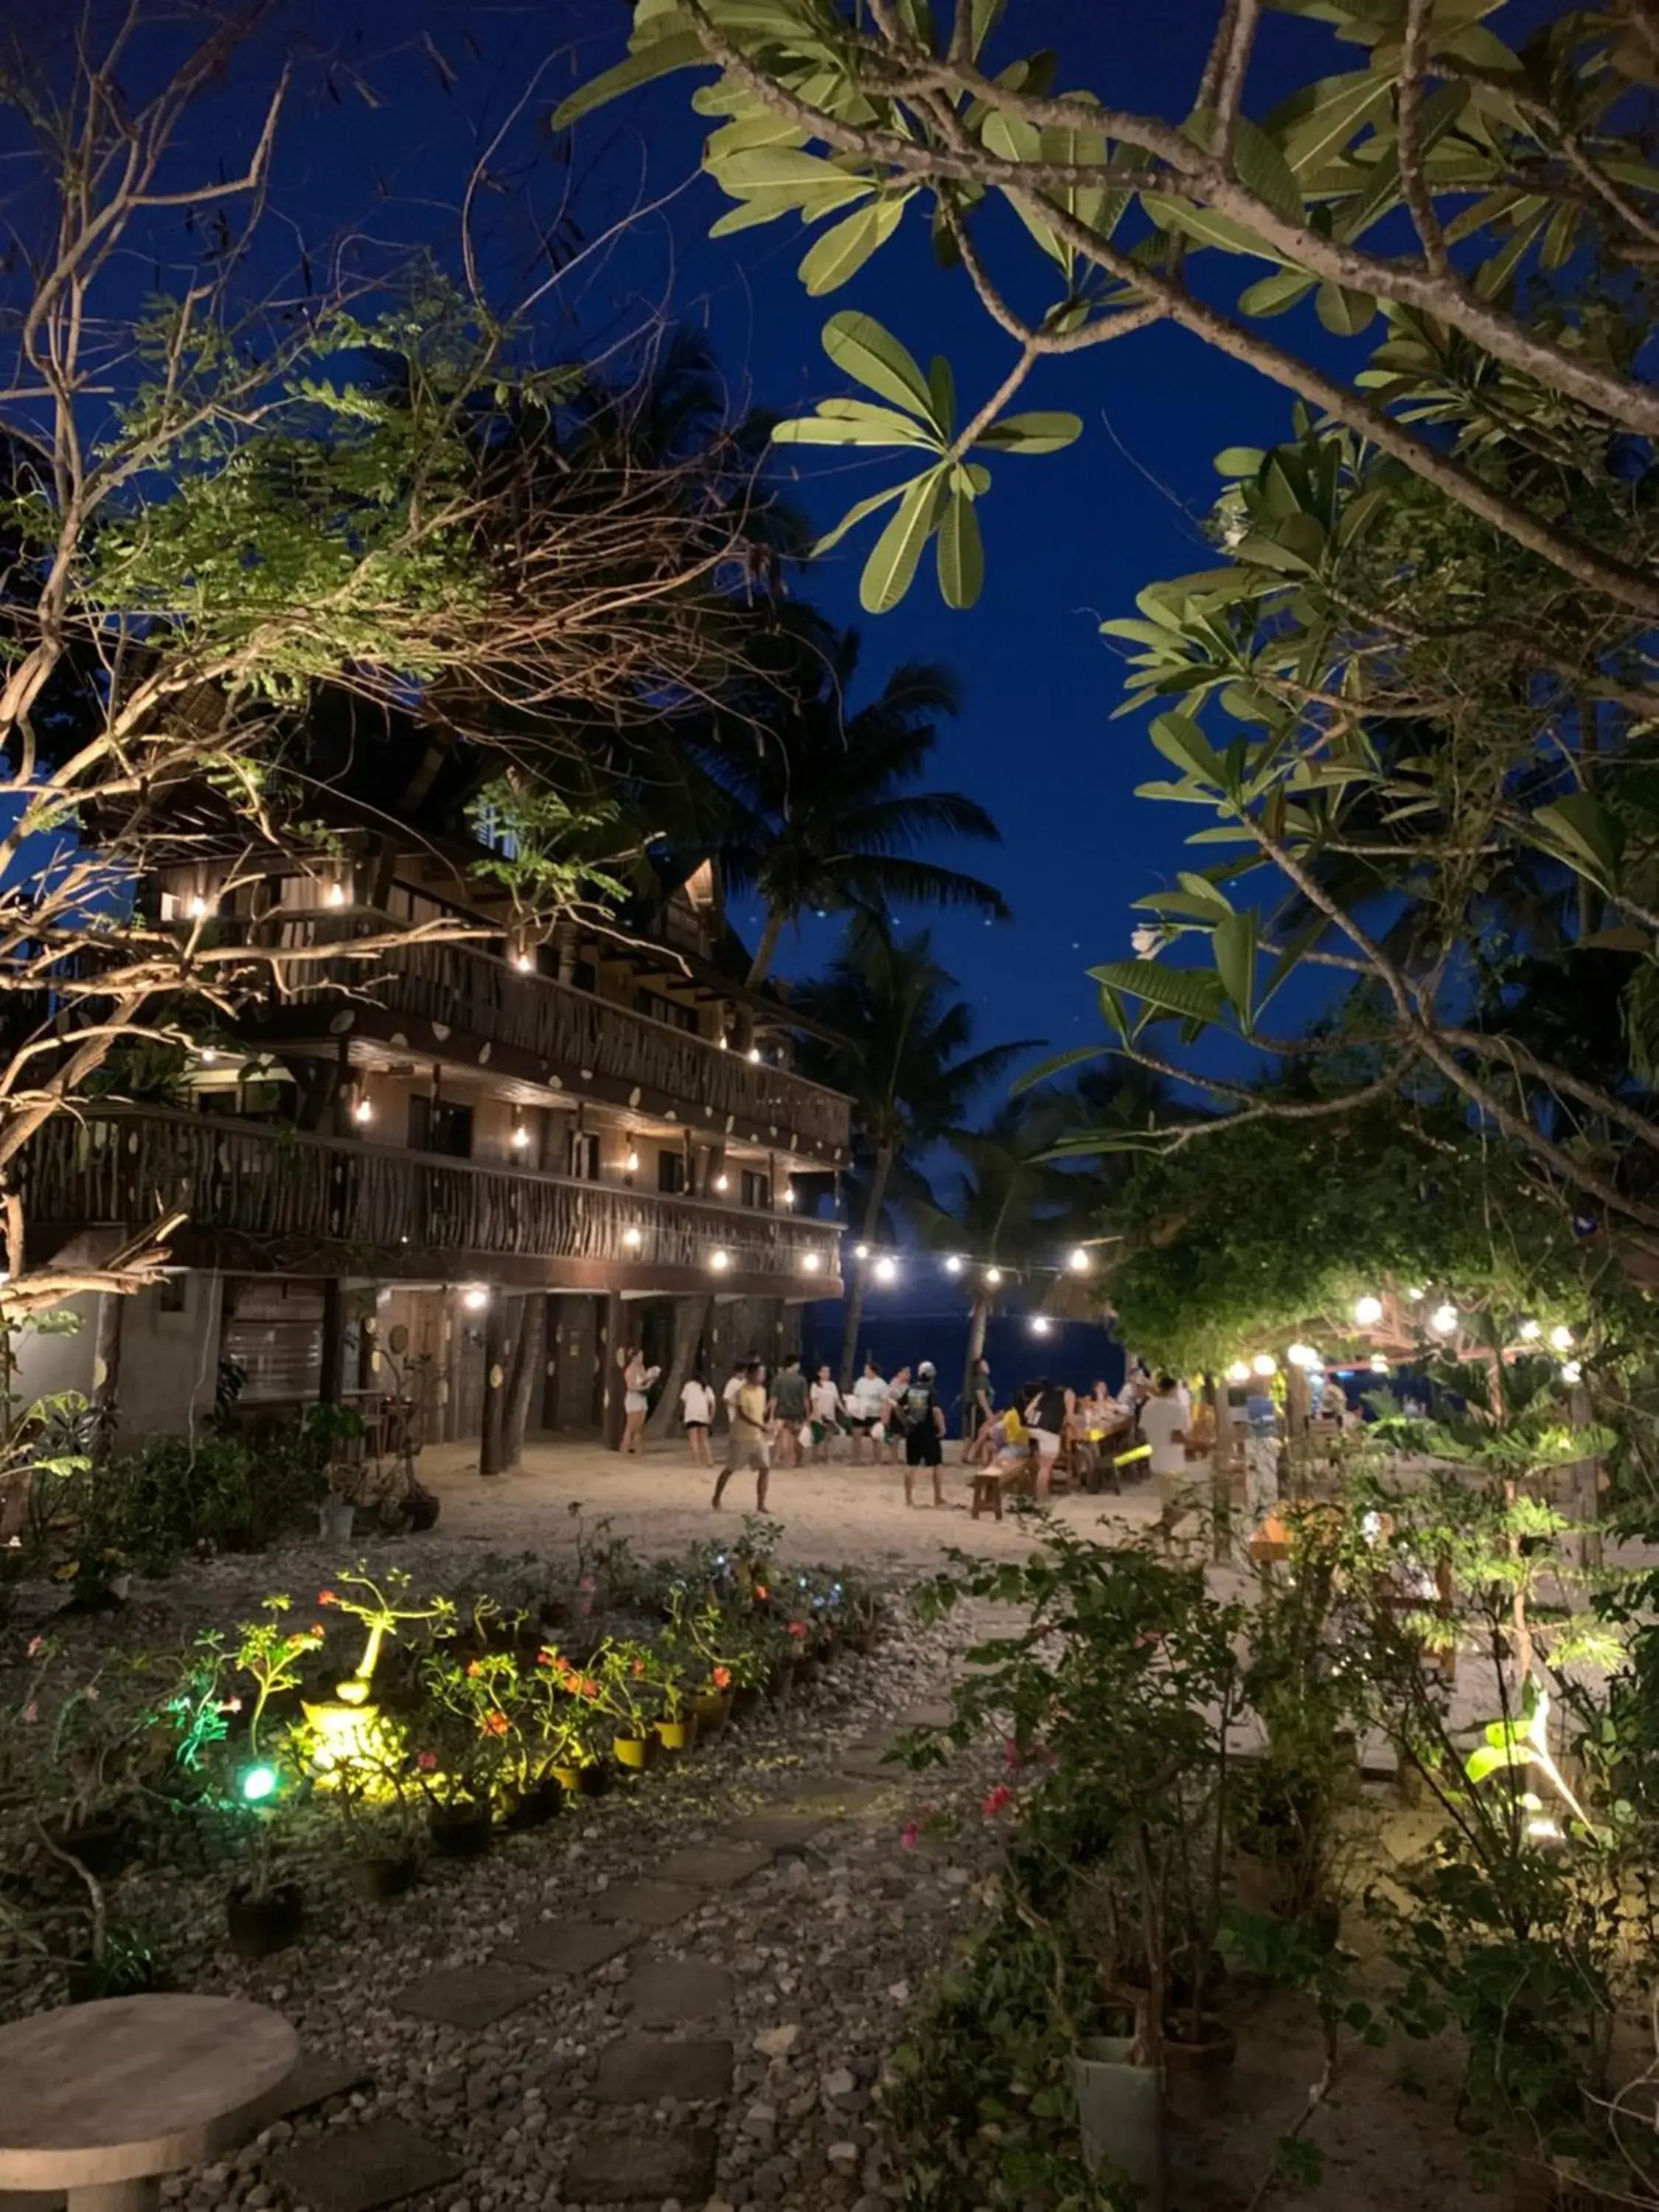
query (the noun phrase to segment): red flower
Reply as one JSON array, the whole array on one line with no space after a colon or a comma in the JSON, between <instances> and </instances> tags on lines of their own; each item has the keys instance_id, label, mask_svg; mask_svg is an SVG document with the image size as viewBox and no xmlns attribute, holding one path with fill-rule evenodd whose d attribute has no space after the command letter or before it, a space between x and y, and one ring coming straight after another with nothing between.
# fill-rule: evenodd
<instances>
[{"instance_id":1,"label":"red flower","mask_svg":"<svg viewBox=\"0 0 1659 2212\"><path fill-rule=\"evenodd\" d=\"M632 1664L632 1673L635 1679L644 1676L646 1671L646 1662L643 1658L635 1658Z\"/></svg>"},{"instance_id":2,"label":"red flower","mask_svg":"<svg viewBox=\"0 0 1659 2212\"><path fill-rule=\"evenodd\" d=\"M471 1678L477 1678L482 1675L483 1671L481 1662L475 1660L466 1667L466 1674Z\"/></svg>"},{"instance_id":3,"label":"red flower","mask_svg":"<svg viewBox=\"0 0 1659 2212\"><path fill-rule=\"evenodd\" d=\"M339 1603L337 1595L331 1589L325 1589L319 1592L318 1603L325 1606L331 1606Z\"/></svg>"},{"instance_id":4,"label":"red flower","mask_svg":"<svg viewBox=\"0 0 1659 2212\"><path fill-rule=\"evenodd\" d=\"M559 1668L565 1664L561 1655L549 1648L544 1648L538 1653L538 1663L542 1666Z\"/></svg>"},{"instance_id":5,"label":"red flower","mask_svg":"<svg viewBox=\"0 0 1659 2212\"><path fill-rule=\"evenodd\" d=\"M579 1694L588 1699L596 1699L599 1695L599 1686L596 1680L589 1677L580 1677L576 1685Z\"/></svg>"},{"instance_id":6,"label":"red flower","mask_svg":"<svg viewBox=\"0 0 1659 2212\"><path fill-rule=\"evenodd\" d=\"M766 1586L757 1584L755 1589L754 1595L757 1602L765 1602L769 1598L769 1591Z\"/></svg>"},{"instance_id":7,"label":"red flower","mask_svg":"<svg viewBox=\"0 0 1659 2212\"><path fill-rule=\"evenodd\" d=\"M1010 1772L1018 1772L1023 1770L1024 1761L1016 1741L1009 1738L1005 1743L1004 1754L1006 1770Z\"/></svg>"},{"instance_id":8,"label":"red flower","mask_svg":"<svg viewBox=\"0 0 1659 2212\"><path fill-rule=\"evenodd\" d=\"M808 1632L805 1623L799 1621L792 1621L787 1626L787 1632L791 1637L799 1639L805 1638Z\"/></svg>"},{"instance_id":9,"label":"red flower","mask_svg":"<svg viewBox=\"0 0 1659 2212\"><path fill-rule=\"evenodd\" d=\"M721 1665L714 1669L712 1677L714 1686L717 1691L723 1691L731 1686L732 1675L730 1668Z\"/></svg>"},{"instance_id":10,"label":"red flower","mask_svg":"<svg viewBox=\"0 0 1659 2212\"><path fill-rule=\"evenodd\" d=\"M1006 1784L997 1784L982 1801L982 1811L987 1818L994 1818L1015 1801L1015 1792Z\"/></svg>"},{"instance_id":11,"label":"red flower","mask_svg":"<svg viewBox=\"0 0 1659 2212\"><path fill-rule=\"evenodd\" d=\"M430 1751L423 1751L417 1754L416 1763L418 1769L422 1771L429 1772L436 1770L438 1764L437 1755Z\"/></svg>"},{"instance_id":12,"label":"red flower","mask_svg":"<svg viewBox=\"0 0 1659 2212\"><path fill-rule=\"evenodd\" d=\"M509 1725L507 1717L499 1710L492 1710L483 1717L480 1725L483 1731L498 1738L507 1734Z\"/></svg>"},{"instance_id":13,"label":"red flower","mask_svg":"<svg viewBox=\"0 0 1659 2212\"><path fill-rule=\"evenodd\" d=\"M319 1642L324 1641L325 1635L325 1629L324 1625L319 1622L313 1624L310 1632L312 1638Z\"/></svg>"},{"instance_id":14,"label":"red flower","mask_svg":"<svg viewBox=\"0 0 1659 2212\"><path fill-rule=\"evenodd\" d=\"M908 1851L913 1851L919 1848L921 1832L919 1823L913 1820L902 1830L900 1840L902 1848Z\"/></svg>"}]
</instances>

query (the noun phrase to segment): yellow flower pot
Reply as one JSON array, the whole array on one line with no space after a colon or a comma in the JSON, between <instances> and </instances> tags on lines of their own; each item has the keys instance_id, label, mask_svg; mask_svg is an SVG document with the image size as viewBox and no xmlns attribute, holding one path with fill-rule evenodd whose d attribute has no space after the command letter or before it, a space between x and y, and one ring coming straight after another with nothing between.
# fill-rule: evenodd
<instances>
[{"instance_id":1,"label":"yellow flower pot","mask_svg":"<svg viewBox=\"0 0 1659 2212\"><path fill-rule=\"evenodd\" d=\"M645 1737L612 1736L612 1753L620 1766L631 1771L643 1771L653 1763L660 1747L657 1735L652 1735Z\"/></svg>"}]
</instances>

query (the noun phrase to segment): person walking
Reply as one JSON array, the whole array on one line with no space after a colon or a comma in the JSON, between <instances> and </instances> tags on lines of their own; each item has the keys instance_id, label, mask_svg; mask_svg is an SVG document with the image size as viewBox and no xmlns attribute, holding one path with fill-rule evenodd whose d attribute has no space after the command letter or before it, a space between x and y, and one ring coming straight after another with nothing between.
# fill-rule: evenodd
<instances>
[{"instance_id":1,"label":"person walking","mask_svg":"<svg viewBox=\"0 0 1659 2212\"><path fill-rule=\"evenodd\" d=\"M1141 1408L1140 1431L1143 1442L1151 1448L1150 1471L1158 1487L1161 1507L1159 1528L1166 1541L1171 1541L1176 1525L1194 1506L1194 1491L1187 1478L1186 1420L1176 1379L1166 1373L1158 1377L1154 1394Z\"/></svg>"},{"instance_id":2,"label":"person walking","mask_svg":"<svg viewBox=\"0 0 1659 2212\"><path fill-rule=\"evenodd\" d=\"M770 1461L767 1426L767 1398L763 1366L758 1359L751 1360L744 1370L733 1403L732 1425L726 1448L725 1463L718 1478L711 1501L713 1510L720 1508L724 1491L732 1474L743 1468L751 1468L757 1474L755 1511L763 1515L766 1509Z\"/></svg>"},{"instance_id":3,"label":"person walking","mask_svg":"<svg viewBox=\"0 0 1659 2212\"><path fill-rule=\"evenodd\" d=\"M830 1366L827 1363L820 1365L808 1392L813 1441L814 1462L827 1463L833 1455L833 1441L841 1432L843 1403L839 1388L834 1381Z\"/></svg>"},{"instance_id":4,"label":"person walking","mask_svg":"<svg viewBox=\"0 0 1659 2212\"><path fill-rule=\"evenodd\" d=\"M648 1390L662 1372L659 1367L647 1365L641 1348L631 1348L624 1356L623 1369L624 1400L624 1426L620 1449L623 1454L639 1454L642 1431L649 1408Z\"/></svg>"},{"instance_id":5,"label":"person walking","mask_svg":"<svg viewBox=\"0 0 1659 2212\"><path fill-rule=\"evenodd\" d=\"M875 1434L878 1462L884 1456L890 1464L898 1464L903 1449L904 1424L903 1413L906 1395L910 1385L911 1371L908 1365L900 1367L885 1388L880 1418Z\"/></svg>"},{"instance_id":6,"label":"person walking","mask_svg":"<svg viewBox=\"0 0 1659 2212\"><path fill-rule=\"evenodd\" d=\"M734 1418L738 1395L744 1382L749 1367L757 1361L757 1355L751 1352L738 1358L721 1392L721 1399L726 1419L728 1431Z\"/></svg>"},{"instance_id":7,"label":"person walking","mask_svg":"<svg viewBox=\"0 0 1659 2212\"><path fill-rule=\"evenodd\" d=\"M917 1367L915 1381L907 1386L900 1413L904 1432L905 1464L904 1489L906 1504L913 1507L915 1472L920 1466L931 1468L934 1504L937 1509L945 1506L942 1477L943 1443L946 1421L936 1390L936 1370L932 1361L922 1361Z\"/></svg>"},{"instance_id":8,"label":"person walking","mask_svg":"<svg viewBox=\"0 0 1659 2212\"><path fill-rule=\"evenodd\" d=\"M1069 1389L1043 1376L1029 1387L1024 1419L1037 1447L1038 1464L1035 1491L1038 1500L1046 1500L1051 1493L1054 1468L1070 1417L1075 1407L1075 1395Z\"/></svg>"},{"instance_id":9,"label":"person walking","mask_svg":"<svg viewBox=\"0 0 1659 2212\"><path fill-rule=\"evenodd\" d=\"M879 1457L879 1443L877 1434L889 1389L873 1356L867 1358L862 1375L854 1382L850 1409L853 1439L852 1457L855 1463L862 1458L862 1448L866 1439L872 1443L872 1462Z\"/></svg>"},{"instance_id":10,"label":"person walking","mask_svg":"<svg viewBox=\"0 0 1659 2212\"><path fill-rule=\"evenodd\" d=\"M716 1411L715 1393L700 1370L687 1381L682 1388L680 1410L693 1464L713 1467L710 1432Z\"/></svg>"},{"instance_id":11,"label":"person walking","mask_svg":"<svg viewBox=\"0 0 1659 2212\"><path fill-rule=\"evenodd\" d=\"M994 1397L988 1360L981 1355L974 1361L963 1412L961 1461L967 1465L981 1457L975 1447L993 1419Z\"/></svg>"},{"instance_id":12,"label":"person walking","mask_svg":"<svg viewBox=\"0 0 1659 2212\"><path fill-rule=\"evenodd\" d=\"M774 1383L769 1414L775 1422L775 1445L779 1465L799 1466L801 1461L801 1439L808 1413L808 1392L799 1354L787 1356Z\"/></svg>"}]
</instances>

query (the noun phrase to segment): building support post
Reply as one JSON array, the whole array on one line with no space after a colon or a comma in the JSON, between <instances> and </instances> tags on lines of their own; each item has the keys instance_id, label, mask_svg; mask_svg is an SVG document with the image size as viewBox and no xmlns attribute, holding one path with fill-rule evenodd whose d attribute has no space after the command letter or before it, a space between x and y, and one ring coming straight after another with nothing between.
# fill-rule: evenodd
<instances>
[{"instance_id":1,"label":"building support post","mask_svg":"<svg viewBox=\"0 0 1659 2212\"><path fill-rule=\"evenodd\" d=\"M492 1289L486 1313L483 1345L484 1364L480 1476L493 1477L506 1472L507 1366L509 1342L507 1302L499 1290Z\"/></svg>"},{"instance_id":2,"label":"building support post","mask_svg":"<svg viewBox=\"0 0 1659 2212\"><path fill-rule=\"evenodd\" d=\"M624 1422L623 1370L617 1358L626 1342L626 1307L620 1292L612 1290L607 1297L600 1354L602 1388L602 1436L606 1449L620 1450Z\"/></svg>"},{"instance_id":3,"label":"building support post","mask_svg":"<svg viewBox=\"0 0 1659 2212\"><path fill-rule=\"evenodd\" d=\"M345 1325L345 1302L341 1279L331 1276L325 1280L323 1293L319 1402L326 1406L338 1403L342 1395Z\"/></svg>"}]
</instances>

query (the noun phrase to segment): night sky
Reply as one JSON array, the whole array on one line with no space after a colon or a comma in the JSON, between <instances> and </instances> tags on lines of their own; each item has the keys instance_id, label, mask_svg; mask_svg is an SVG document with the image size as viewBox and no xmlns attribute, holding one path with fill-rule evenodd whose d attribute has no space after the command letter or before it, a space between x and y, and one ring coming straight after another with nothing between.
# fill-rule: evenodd
<instances>
[{"instance_id":1,"label":"night sky","mask_svg":"<svg viewBox=\"0 0 1659 2212\"><path fill-rule=\"evenodd\" d=\"M477 221L484 266L501 298L523 296L536 228L562 211L574 218L591 249L538 311L542 351L565 356L620 344L654 314L707 329L734 400L791 413L846 386L820 350L821 324L843 306L872 312L921 356L950 355L965 413L1006 370L1011 343L982 318L963 281L936 270L918 204L877 260L828 301L808 301L793 272L810 237L794 220L711 241L707 227L728 204L695 169L704 126L688 107L694 77L674 77L590 118L568 148L549 140L546 115L571 84L621 57L629 13L619 0L562 0L458 9L377 0L340 11L308 0L278 20L301 54L272 198L279 225L313 244L342 237L358 266L422 242L453 266L457 209L477 151L502 131ZM999 880L1016 913L1011 926L942 915L935 945L976 1006L983 1038L1039 1037L1060 1049L1099 1035L1087 964L1128 955L1133 899L1171 877L1194 816L1133 799L1135 783L1162 770L1138 717L1115 721L1121 668L1097 621L1128 611L1145 582L1212 562L1197 524L1218 487L1211 459L1224 445L1269 442L1288 430L1289 397L1174 331L1152 330L1079 362L1045 364L1017 404L1072 407L1085 422L1084 438L1062 456L1000 459L983 507L988 580L971 614L943 608L928 560L900 610L866 623L866 668L876 681L900 659L943 659L962 676L968 707L938 756L938 777L978 797L1003 825L1001 851L957 850L957 864ZM1211 0L1015 0L992 61L1051 44L1063 55L1059 81L1180 118L1188 110L1215 14ZM1259 116L1290 86L1358 58L1333 47L1318 25L1268 16L1249 103ZM804 452L796 493L816 524L903 472L902 458ZM191 132L234 159L273 55L247 56ZM856 580L877 521L800 579L799 588L839 620L859 619ZM781 948L782 972L802 973L823 959L834 933L826 923ZM1197 280L1231 299L1259 266L1198 256ZM1046 283L1012 218L994 210L989 250L1019 240L1018 266ZM1328 352L1310 313L1273 327Z\"/></svg>"}]
</instances>

